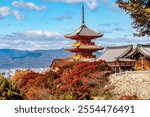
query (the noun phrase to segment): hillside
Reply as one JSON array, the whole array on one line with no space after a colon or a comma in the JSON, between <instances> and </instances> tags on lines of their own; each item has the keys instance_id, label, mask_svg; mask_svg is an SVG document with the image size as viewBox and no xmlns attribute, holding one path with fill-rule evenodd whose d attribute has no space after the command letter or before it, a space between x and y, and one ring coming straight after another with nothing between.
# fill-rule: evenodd
<instances>
[{"instance_id":1,"label":"hillside","mask_svg":"<svg viewBox=\"0 0 150 117\"><path fill-rule=\"evenodd\" d=\"M54 50L44 50L28 51L24 51L9 49L0 49L0 68L7 68L5 69L10 68L35 68L48 67L51 63L53 59L58 58L65 58L71 55L71 53L67 52L64 51L64 49Z\"/></svg>"},{"instance_id":2,"label":"hillside","mask_svg":"<svg viewBox=\"0 0 150 117\"><path fill-rule=\"evenodd\" d=\"M10 49L0 49L0 67L1 69L16 68L41 68L50 66L51 63L53 59L67 58L67 57L71 56L71 53L69 52L64 51L64 49L52 50L43 50L29 51L25 51ZM96 55L98 55L101 53L97 52Z\"/></svg>"}]
</instances>

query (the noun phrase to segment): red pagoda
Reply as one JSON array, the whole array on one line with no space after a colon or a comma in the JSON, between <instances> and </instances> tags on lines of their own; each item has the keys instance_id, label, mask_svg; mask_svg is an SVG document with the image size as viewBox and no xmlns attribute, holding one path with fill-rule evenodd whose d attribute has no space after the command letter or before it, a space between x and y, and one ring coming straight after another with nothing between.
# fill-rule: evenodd
<instances>
[{"instance_id":1,"label":"red pagoda","mask_svg":"<svg viewBox=\"0 0 150 117\"><path fill-rule=\"evenodd\" d=\"M103 34L99 33L96 32L92 30L85 25L84 16L84 4L82 4L82 24L79 29L78 29L74 32L65 36L67 38L69 38L76 41L71 47L65 48L66 51L69 51L75 53L71 58L76 59L74 60L79 60L88 61L95 60L96 56L97 55L93 55L92 53L102 49L104 48L100 46L96 46L94 42L90 41L92 40L103 36Z\"/></svg>"}]
</instances>

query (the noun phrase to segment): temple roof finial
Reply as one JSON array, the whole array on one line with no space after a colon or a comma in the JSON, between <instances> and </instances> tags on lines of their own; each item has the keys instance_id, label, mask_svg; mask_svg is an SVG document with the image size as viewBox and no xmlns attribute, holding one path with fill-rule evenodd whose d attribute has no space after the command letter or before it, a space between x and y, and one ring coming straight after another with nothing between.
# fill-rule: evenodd
<instances>
[{"instance_id":1,"label":"temple roof finial","mask_svg":"<svg viewBox=\"0 0 150 117\"><path fill-rule=\"evenodd\" d=\"M85 23L84 14L84 2L82 2L82 25L86 24Z\"/></svg>"}]
</instances>

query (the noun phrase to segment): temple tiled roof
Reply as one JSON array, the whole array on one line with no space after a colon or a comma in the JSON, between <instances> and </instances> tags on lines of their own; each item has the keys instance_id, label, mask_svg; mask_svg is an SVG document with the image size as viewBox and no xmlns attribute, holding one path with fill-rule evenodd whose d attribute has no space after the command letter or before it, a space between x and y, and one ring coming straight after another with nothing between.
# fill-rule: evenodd
<instances>
[{"instance_id":1,"label":"temple tiled roof","mask_svg":"<svg viewBox=\"0 0 150 117\"><path fill-rule=\"evenodd\" d=\"M107 47L105 51L96 59L99 60L105 60L107 62L122 61L131 62L135 60L131 59L129 58L131 58L138 53L140 53L145 56L145 57L150 58L150 44L142 45L144 44L138 44L136 48L132 48L134 47L131 45L125 46L111 47Z\"/></svg>"},{"instance_id":2,"label":"temple tiled roof","mask_svg":"<svg viewBox=\"0 0 150 117\"><path fill-rule=\"evenodd\" d=\"M135 49L133 48L126 56L123 57L128 58L129 58L134 55L135 55L138 49L136 47Z\"/></svg>"},{"instance_id":3,"label":"temple tiled roof","mask_svg":"<svg viewBox=\"0 0 150 117\"><path fill-rule=\"evenodd\" d=\"M137 52L142 54L146 57L150 57L150 44L142 45L144 44L138 44L136 48L132 50L133 51L129 53L125 56L128 58L129 58L135 55Z\"/></svg>"},{"instance_id":4,"label":"temple tiled roof","mask_svg":"<svg viewBox=\"0 0 150 117\"><path fill-rule=\"evenodd\" d=\"M131 45L126 45L128 46L123 46L111 47L107 47L105 51L96 59L99 60L105 60L107 62L113 62L120 59L121 58L122 58L126 55L132 50L133 46Z\"/></svg>"}]
</instances>

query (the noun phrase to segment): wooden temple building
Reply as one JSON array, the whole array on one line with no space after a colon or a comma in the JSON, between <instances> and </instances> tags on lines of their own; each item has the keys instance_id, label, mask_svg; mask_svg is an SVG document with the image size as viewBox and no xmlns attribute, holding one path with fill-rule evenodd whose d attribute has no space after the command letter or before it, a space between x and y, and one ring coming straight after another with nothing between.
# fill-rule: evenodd
<instances>
[{"instance_id":1,"label":"wooden temple building","mask_svg":"<svg viewBox=\"0 0 150 117\"><path fill-rule=\"evenodd\" d=\"M121 70L132 69L135 65L135 60L130 59L126 58L124 58L127 54L131 52L133 47L132 45L128 45L126 46L106 47L106 48L102 54L96 59L99 60L105 60L109 66L110 66L117 72Z\"/></svg>"},{"instance_id":2,"label":"wooden temple building","mask_svg":"<svg viewBox=\"0 0 150 117\"><path fill-rule=\"evenodd\" d=\"M65 50L71 52L75 53L71 58L76 60L87 61L94 61L96 59L96 55L93 55L92 53L103 49L103 47L95 45L95 44L92 40L103 36L103 34L99 33L96 32L92 30L85 25L84 14L84 4L82 4L82 24L79 29L78 29L74 32L65 36L67 38L69 38L76 41L71 47L65 48Z\"/></svg>"},{"instance_id":3,"label":"wooden temple building","mask_svg":"<svg viewBox=\"0 0 150 117\"><path fill-rule=\"evenodd\" d=\"M135 49L131 49L133 50L124 57L129 58L135 60L135 68L137 71L142 70L150 70L150 44L144 45L140 44L139 43Z\"/></svg>"},{"instance_id":4,"label":"wooden temple building","mask_svg":"<svg viewBox=\"0 0 150 117\"><path fill-rule=\"evenodd\" d=\"M150 68L150 44L145 45L139 44L138 44L136 48L133 48L133 45L121 46L111 47L107 47L103 53L96 59L99 60L105 60L109 66L111 66L116 72L130 70L138 70L136 71L145 70L149 70Z\"/></svg>"}]
</instances>

